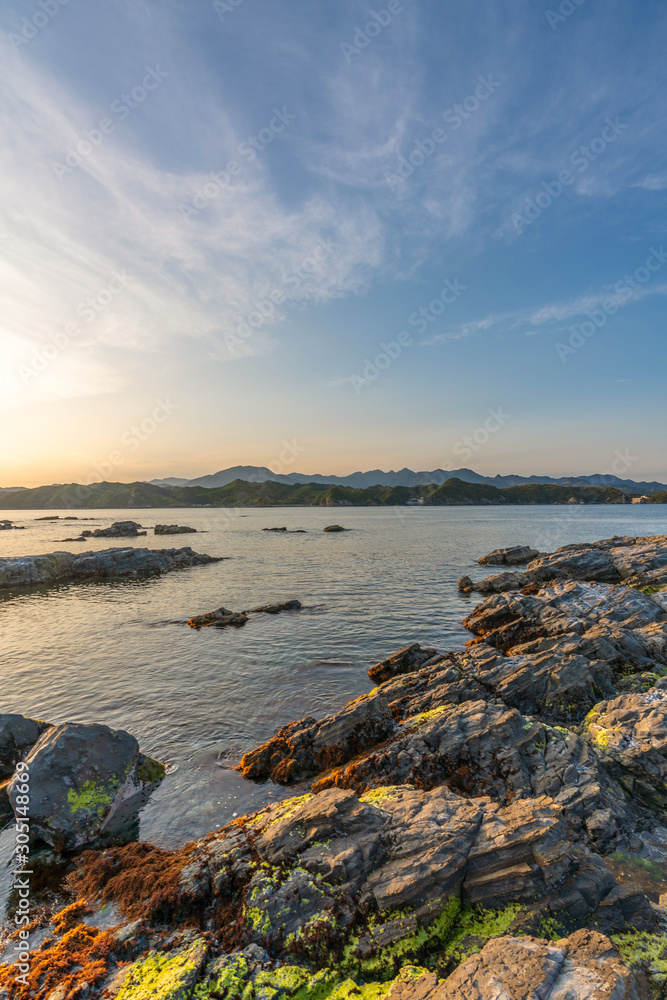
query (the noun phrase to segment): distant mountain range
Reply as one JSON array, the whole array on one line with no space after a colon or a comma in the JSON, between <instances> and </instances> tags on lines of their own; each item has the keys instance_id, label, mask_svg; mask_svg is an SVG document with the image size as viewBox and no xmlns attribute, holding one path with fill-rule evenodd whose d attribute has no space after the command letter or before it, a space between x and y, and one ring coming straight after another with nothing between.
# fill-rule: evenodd
<instances>
[{"instance_id":1,"label":"distant mountain range","mask_svg":"<svg viewBox=\"0 0 667 1000\"><path fill-rule=\"evenodd\" d=\"M554 478L547 476L498 475L491 477L481 475L469 469L424 471L416 472L406 468L396 471L375 470L367 472L356 472L347 476L292 473L284 475L274 473L267 467L237 466L209 475L189 480L181 478L154 479L150 481L150 485L169 487L189 487L220 488L238 480L251 483L274 482L290 485L299 484L326 484L362 488L374 486L393 486L414 487L420 485L440 485L454 477L466 483L488 485L505 488L522 485L535 485L542 484L581 487L595 486L610 487L633 493L650 494L667 490L667 485L662 483L624 480L612 475L599 474L587 476Z\"/></svg>"},{"instance_id":2,"label":"distant mountain range","mask_svg":"<svg viewBox=\"0 0 667 1000\"><path fill-rule=\"evenodd\" d=\"M278 507L282 506L321 507L393 506L406 504L424 506L571 504L631 504L629 496L616 488L600 486L575 487L552 484L531 484L502 488L452 478L442 485L349 487L335 484L286 484L269 481L254 483L239 479L222 487L201 487L158 486L143 482L129 484L102 482L85 487L75 484L58 484L22 490L0 497L0 508L7 510L54 509L122 509L193 507ZM667 492L651 494L650 503L667 503Z\"/></svg>"}]
</instances>

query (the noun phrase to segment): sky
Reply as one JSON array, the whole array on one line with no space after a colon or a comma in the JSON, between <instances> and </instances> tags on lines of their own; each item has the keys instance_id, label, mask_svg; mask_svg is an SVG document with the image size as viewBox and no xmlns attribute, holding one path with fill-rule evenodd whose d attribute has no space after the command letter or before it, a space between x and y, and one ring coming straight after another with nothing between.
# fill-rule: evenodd
<instances>
[{"instance_id":1,"label":"sky","mask_svg":"<svg viewBox=\"0 0 667 1000\"><path fill-rule=\"evenodd\" d=\"M473 469L484 474L615 475L666 482L665 403L667 272L667 163L665 155L667 8L657 0L377 0L376 5L350 0L5 0L0 15L0 340L1 486L198 476L239 464L268 466L275 472L347 474L359 469Z\"/></svg>"}]
</instances>

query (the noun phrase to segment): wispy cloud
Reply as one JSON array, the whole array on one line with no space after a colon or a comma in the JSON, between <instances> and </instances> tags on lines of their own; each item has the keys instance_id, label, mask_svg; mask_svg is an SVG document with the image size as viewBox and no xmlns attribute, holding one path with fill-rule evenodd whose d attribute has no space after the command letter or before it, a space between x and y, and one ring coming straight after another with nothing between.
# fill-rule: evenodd
<instances>
[{"instance_id":1,"label":"wispy cloud","mask_svg":"<svg viewBox=\"0 0 667 1000\"><path fill-rule=\"evenodd\" d=\"M193 219L184 219L178 208L211 183L208 169L176 171L159 165L144 151L133 130L119 127L70 174L53 169L83 139L81 121L95 129L101 115L28 61L31 53L18 57L4 40L0 52L0 82L4 95L1 123L5 138L0 154L3 171L0 230L7 234L0 244L5 355L25 363L68 323L77 323L81 331L65 354L34 382L31 394L66 397L104 392L123 381L122 353L167 351L175 339L197 338L220 359L237 355L224 350L224 338L268 291L277 286L284 289L284 301L274 319L283 318L292 303L319 303L364 288L383 257L383 234L372 209L313 194L296 206L286 207L277 194L267 165L259 155ZM214 100L205 108L199 93L198 112L220 138L222 167L243 139ZM132 277L126 288L89 323L82 317L86 298L96 296L118 270ZM299 283L284 281L325 239L337 247L325 267L309 271ZM169 94L167 78L155 100L164 100L180 121L188 118L183 94ZM265 329L249 340L244 353L266 352L272 344ZM5 403L23 398L20 380L3 396Z\"/></svg>"},{"instance_id":2,"label":"wispy cloud","mask_svg":"<svg viewBox=\"0 0 667 1000\"><path fill-rule=\"evenodd\" d=\"M499 314L493 314L458 326L422 341L421 346L430 346L489 332L496 336L517 333L533 335L543 328L548 329L601 307L606 303L614 303L617 307L638 302L648 297L667 295L667 285L663 284L634 290L628 289L621 293L611 290L580 297L567 302L550 303L540 307L520 309Z\"/></svg>"}]
</instances>

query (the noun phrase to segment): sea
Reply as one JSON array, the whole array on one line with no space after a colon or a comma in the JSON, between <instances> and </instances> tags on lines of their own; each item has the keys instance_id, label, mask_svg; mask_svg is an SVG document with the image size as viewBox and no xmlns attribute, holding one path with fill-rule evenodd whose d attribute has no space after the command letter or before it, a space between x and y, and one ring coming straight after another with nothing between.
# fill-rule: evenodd
<instances>
[{"instance_id":1,"label":"sea","mask_svg":"<svg viewBox=\"0 0 667 1000\"><path fill-rule=\"evenodd\" d=\"M101 723L133 733L143 751L168 765L167 777L140 814L140 838L172 849L295 791L271 783L251 784L234 769L243 753L267 740L285 723L308 716L320 718L372 688L367 667L402 647L416 641L443 651L461 646L470 636L460 623L480 598L459 594L456 581L464 574L480 579L494 570L477 565L477 558L497 547L526 544L545 552L566 544L623 535L667 535L667 505L515 506L511 507L378 507L43 511L2 511L24 530L0 531L0 557L133 546L156 548L189 546L223 561L143 580L74 583L18 589L0 594L0 711L57 722ZM294 598L302 602L303 610L277 615L253 615L243 628L190 628L188 618L223 606L236 611ZM84 530L129 519L139 522L148 531L144 538L64 541ZM154 524L175 522L197 528L197 534L154 537ZM0 834L0 881L11 850L11 830ZM348 530L337 533L323 531L335 522ZM264 531L285 526L288 532Z\"/></svg>"}]
</instances>

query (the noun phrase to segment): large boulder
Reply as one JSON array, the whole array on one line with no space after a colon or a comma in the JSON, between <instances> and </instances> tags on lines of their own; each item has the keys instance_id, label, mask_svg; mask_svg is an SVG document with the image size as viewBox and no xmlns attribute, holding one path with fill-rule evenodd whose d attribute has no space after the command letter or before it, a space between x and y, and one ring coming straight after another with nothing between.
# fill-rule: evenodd
<instances>
[{"instance_id":1,"label":"large boulder","mask_svg":"<svg viewBox=\"0 0 667 1000\"><path fill-rule=\"evenodd\" d=\"M29 774L29 811L31 830L57 850L71 850L96 841L104 833L116 832L129 822L164 776L165 766L140 753L137 739L122 730L113 730L105 725L67 723L47 729L25 759ZM9 797L17 817L23 804L21 789L26 779L22 776L13 777L8 789Z\"/></svg>"}]
</instances>

